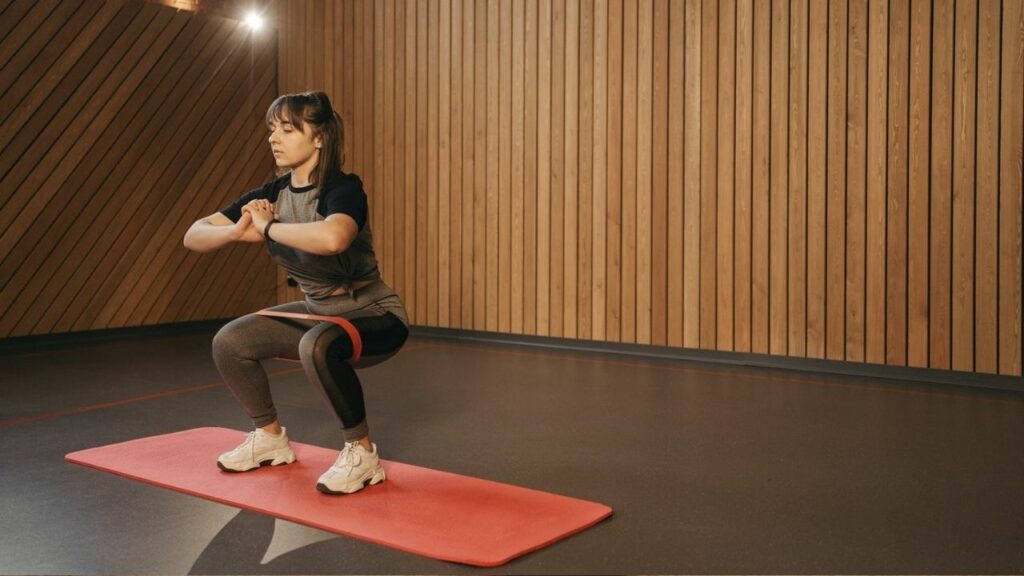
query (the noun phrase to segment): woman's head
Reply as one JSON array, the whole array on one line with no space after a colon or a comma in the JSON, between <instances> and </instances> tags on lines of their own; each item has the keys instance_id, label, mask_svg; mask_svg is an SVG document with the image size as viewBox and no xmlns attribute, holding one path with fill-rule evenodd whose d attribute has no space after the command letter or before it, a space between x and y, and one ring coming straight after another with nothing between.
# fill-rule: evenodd
<instances>
[{"instance_id":1,"label":"woman's head","mask_svg":"<svg viewBox=\"0 0 1024 576\"><path fill-rule=\"evenodd\" d=\"M334 110L327 95L321 91L281 95L270 106L265 117L270 133L269 139L277 166L294 170L301 167L312 168L309 177L311 182L321 188L340 175L343 165L343 152L344 132L341 118Z\"/></svg>"}]
</instances>

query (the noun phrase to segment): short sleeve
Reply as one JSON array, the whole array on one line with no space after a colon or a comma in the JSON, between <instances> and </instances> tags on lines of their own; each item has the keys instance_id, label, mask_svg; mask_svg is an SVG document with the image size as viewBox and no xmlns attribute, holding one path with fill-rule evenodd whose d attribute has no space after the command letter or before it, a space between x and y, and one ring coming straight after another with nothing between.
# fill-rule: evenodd
<instances>
[{"instance_id":1,"label":"short sleeve","mask_svg":"<svg viewBox=\"0 0 1024 576\"><path fill-rule=\"evenodd\" d=\"M367 197L363 189L361 181L358 176L349 174L339 182L325 191L323 209L321 213L325 218L332 214L340 213L348 215L357 223L358 229L362 230L367 220L368 212L368 206Z\"/></svg>"},{"instance_id":2,"label":"short sleeve","mask_svg":"<svg viewBox=\"0 0 1024 576\"><path fill-rule=\"evenodd\" d=\"M252 200L257 199L265 199L271 202L276 202L278 194L282 186L283 179L279 179L268 183L258 188L248 191L228 206L220 210L220 213L224 215L233 222L237 222L241 216L241 209Z\"/></svg>"}]
</instances>

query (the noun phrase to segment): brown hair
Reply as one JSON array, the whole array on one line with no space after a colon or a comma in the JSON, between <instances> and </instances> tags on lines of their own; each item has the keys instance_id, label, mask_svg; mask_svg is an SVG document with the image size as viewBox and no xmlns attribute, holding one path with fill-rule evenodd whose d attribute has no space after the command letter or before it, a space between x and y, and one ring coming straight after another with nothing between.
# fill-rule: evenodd
<instances>
[{"instance_id":1,"label":"brown hair","mask_svg":"<svg viewBox=\"0 0 1024 576\"><path fill-rule=\"evenodd\" d=\"M321 91L306 92L279 96L269 107L266 116L266 121L268 125L274 122L288 122L301 132L305 133L305 125L310 125L313 130L313 135L321 137L322 145L317 164L310 176L311 183L317 186L317 194L333 181L340 177L344 162L343 148L344 140L344 129L341 117L333 108L327 94Z\"/></svg>"}]
</instances>

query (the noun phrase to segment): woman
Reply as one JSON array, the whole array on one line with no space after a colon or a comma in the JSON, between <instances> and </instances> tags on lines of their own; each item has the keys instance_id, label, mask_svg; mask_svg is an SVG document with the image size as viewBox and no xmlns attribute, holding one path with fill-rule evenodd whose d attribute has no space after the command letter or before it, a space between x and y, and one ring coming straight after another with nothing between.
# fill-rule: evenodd
<instances>
[{"instance_id":1,"label":"woman","mask_svg":"<svg viewBox=\"0 0 1024 576\"><path fill-rule=\"evenodd\" d=\"M192 224L183 241L187 249L205 253L236 241L265 242L272 259L297 281L306 298L232 320L213 339L213 357L220 373L256 426L240 446L219 456L218 465L224 471L243 472L268 464L279 465L296 461L284 427L280 426L261 359L298 356L309 379L319 388L341 421L345 446L334 465L319 478L316 489L329 494L351 493L386 479L375 445L370 440L361 385L350 361L361 356L360 366L376 363L396 353L408 337L408 322L402 301L381 279L373 249L366 196L358 176L342 173L343 126L323 91L280 96L272 103L266 115L271 151L283 176L245 194L229 206ZM284 312L340 317L340 324L264 315Z\"/></svg>"}]
</instances>

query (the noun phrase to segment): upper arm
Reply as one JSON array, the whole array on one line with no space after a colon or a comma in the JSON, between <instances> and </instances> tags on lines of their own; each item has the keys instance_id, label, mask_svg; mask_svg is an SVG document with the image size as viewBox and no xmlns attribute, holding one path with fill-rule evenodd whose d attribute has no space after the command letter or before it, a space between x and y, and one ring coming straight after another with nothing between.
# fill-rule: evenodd
<instances>
[{"instance_id":1,"label":"upper arm","mask_svg":"<svg viewBox=\"0 0 1024 576\"><path fill-rule=\"evenodd\" d=\"M341 253L348 249L359 233L359 228L355 220L347 214L343 213L336 213L328 216L324 221L332 237L331 245L335 246L335 253Z\"/></svg>"},{"instance_id":2,"label":"upper arm","mask_svg":"<svg viewBox=\"0 0 1024 576\"><path fill-rule=\"evenodd\" d=\"M357 232L365 226L368 216L368 202L360 179L353 175L346 175L341 181L324 190L317 211L326 218L336 214L343 214L349 216L357 226Z\"/></svg>"}]
</instances>

